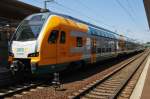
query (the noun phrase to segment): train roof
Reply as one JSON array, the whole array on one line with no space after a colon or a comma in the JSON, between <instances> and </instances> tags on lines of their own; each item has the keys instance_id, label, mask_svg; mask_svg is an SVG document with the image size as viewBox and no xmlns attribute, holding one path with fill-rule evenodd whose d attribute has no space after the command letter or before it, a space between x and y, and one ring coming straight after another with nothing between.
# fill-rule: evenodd
<instances>
[{"instance_id":1,"label":"train roof","mask_svg":"<svg viewBox=\"0 0 150 99\"><path fill-rule=\"evenodd\" d=\"M63 14L50 11L48 12L52 15L56 15L61 16L65 18L71 19L71 20L85 24L93 28L94 28L106 31L115 35L117 39L119 35L120 36L121 36L120 34L114 32L109 30L96 25L90 23L79 19L68 15ZM123 36L123 37L128 38L128 37L122 35Z\"/></svg>"},{"instance_id":2,"label":"train roof","mask_svg":"<svg viewBox=\"0 0 150 99\"><path fill-rule=\"evenodd\" d=\"M130 42L132 41L130 40L134 40L132 42L135 40L132 39L130 39L130 38L116 33L107 29L100 27L96 25L94 25L88 22L83 21L77 18L67 15L59 13L57 13L52 11L48 11L43 13L49 13L51 15L56 15L61 16L65 18L71 19L71 20L85 24L89 26L90 27L97 29L103 30L115 35L116 39L119 39L120 37L121 36L125 38L125 40ZM113 36L112 34L111 36Z\"/></svg>"},{"instance_id":3,"label":"train roof","mask_svg":"<svg viewBox=\"0 0 150 99\"><path fill-rule=\"evenodd\" d=\"M51 11L49 12L52 16L52 14L61 16L65 18L67 18L73 20L77 22L83 23L90 26L95 28L104 30L110 32L117 35L120 35L112 31L106 29L98 26L96 25L94 25L88 22L83 21L77 18L67 15L54 12Z\"/></svg>"}]
</instances>

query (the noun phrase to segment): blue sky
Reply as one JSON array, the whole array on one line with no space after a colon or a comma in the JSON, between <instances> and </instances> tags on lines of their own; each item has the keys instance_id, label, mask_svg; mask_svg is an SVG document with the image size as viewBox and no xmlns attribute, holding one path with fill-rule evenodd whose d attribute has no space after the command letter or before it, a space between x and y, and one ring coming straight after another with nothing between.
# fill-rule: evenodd
<instances>
[{"instance_id":1,"label":"blue sky","mask_svg":"<svg viewBox=\"0 0 150 99\"><path fill-rule=\"evenodd\" d=\"M53 11L66 14L83 20L102 27L112 31L114 31L120 34L122 34L131 38L137 39L140 41L145 42L150 41L150 32L148 26L147 20L143 3L143 0L54 0L57 2L54 2L48 3L48 9L52 10ZM34 5L39 7L43 7L44 6L43 1L45 0L20 0L20 1Z\"/></svg>"}]
</instances>

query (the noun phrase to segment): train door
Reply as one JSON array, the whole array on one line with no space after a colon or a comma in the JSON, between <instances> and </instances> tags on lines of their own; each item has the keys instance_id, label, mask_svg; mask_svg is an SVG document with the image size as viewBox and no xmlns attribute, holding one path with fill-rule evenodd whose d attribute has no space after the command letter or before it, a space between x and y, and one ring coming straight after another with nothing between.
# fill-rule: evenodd
<instances>
[{"instance_id":1,"label":"train door","mask_svg":"<svg viewBox=\"0 0 150 99\"><path fill-rule=\"evenodd\" d=\"M91 38L91 48L92 46L91 51L91 63L97 62L96 61L96 38Z\"/></svg>"},{"instance_id":2,"label":"train door","mask_svg":"<svg viewBox=\"0 0 150 99\"><path fill-rule=\"evenodd\" d=\"M58 43L59 29L55 29L53 30L52 30L49 36L48 41L48 45L43 47L43 49L45 49L47 50L44 50L43 55L45 56L43 56L46 60L46 62L50 62L50 64L57 64L57 49Z\"/></svg>"},{"instance_id":3,"label":"train door","mask_svg":"<svg viewBox=\"0 0 150 99\"><path fill-rule=\"evenodd\" d=\"M64 63L68 61L68 56L67 58L68 52L68 46L67 46L69 42L67 42L67 31L64 29L60 29L58 42L57 43L57 62L60 63Z\"/></svg>"}]
</instances>

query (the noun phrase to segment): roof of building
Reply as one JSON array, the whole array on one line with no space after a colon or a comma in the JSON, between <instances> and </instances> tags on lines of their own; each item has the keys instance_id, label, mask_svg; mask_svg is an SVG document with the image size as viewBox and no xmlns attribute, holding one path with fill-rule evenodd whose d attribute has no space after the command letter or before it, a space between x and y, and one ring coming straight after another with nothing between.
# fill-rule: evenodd
<instances>
[{"instance_id":1,"label":"roof of building","mask_svg":"<svg viewBox=\"0 0 150 99\"><path fill-rule=\"evenodd\" d=\"M32 5L24 3L20 1L16 0L1 0L0 3L0 17L12 20L21 20L27 16L33 13L41 12L40 11L41 8L36 7Z\"/></svg>"},{"instance_id":2,"label":"roof of building","mask_svg":"<svg viewBox=\"0 0 150 99\"><path fill-rule=\"evenodd\" d=\"M150 0L143 0L146 13L148 21L149 26L150 28Z\"/></svg>"}]
</instances>

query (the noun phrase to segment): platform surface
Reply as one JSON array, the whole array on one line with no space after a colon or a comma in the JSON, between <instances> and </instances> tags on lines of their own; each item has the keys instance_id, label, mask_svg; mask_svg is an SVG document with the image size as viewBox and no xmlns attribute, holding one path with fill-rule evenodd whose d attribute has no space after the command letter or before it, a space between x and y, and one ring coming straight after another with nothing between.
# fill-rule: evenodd
<instances>
[{"instance_id":1,"label":"platform surface","mask_svg":"<svg viewBox=\"0 0 150 99\"><path fill-rule=\"evenodd\" d=\"M144 68L142 72L136 85L130 98L131 99L150 99L150 54L149 56L146 63Z\"/></svg>"},{"instance_id":2,"label":"platform surface","mask_svg":"<svg viewBox=\"0 0 150 99\"><path fill-rule=\"evenodd\" d=\"M145 82L143 88L142 94L141 95L141 99L150 99L150 63L149 65L146 77ZM150 61L150 58L149 59Z\"/></svg>"}]
</instances>

